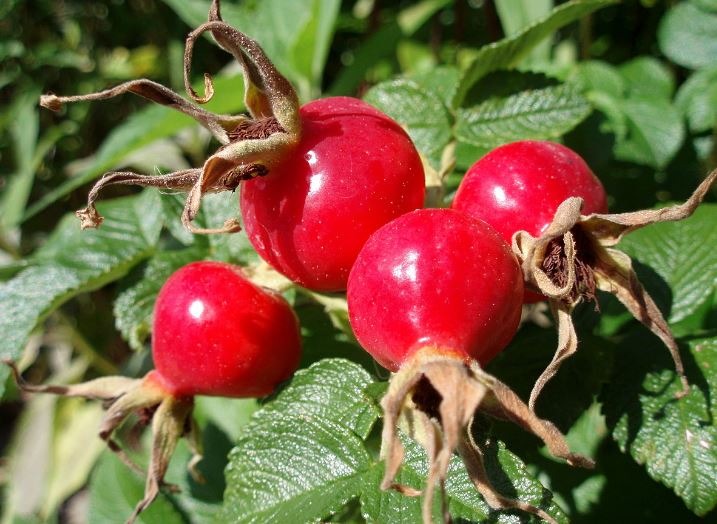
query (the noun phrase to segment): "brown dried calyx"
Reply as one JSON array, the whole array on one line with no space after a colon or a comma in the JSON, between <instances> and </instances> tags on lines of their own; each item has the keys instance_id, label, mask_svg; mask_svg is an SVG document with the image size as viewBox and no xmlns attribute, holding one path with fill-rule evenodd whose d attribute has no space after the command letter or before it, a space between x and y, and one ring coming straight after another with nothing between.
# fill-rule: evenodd
<instances>
[{"instance_id":1,"label":"brown dried calyx","mask_svg":"<svg viewBox=\"0 0 717 524\"><path fill-rule=\"evenodd\" d=\"M631 257L614 247L623 236L637 229L654 223L681 220L690 216L701 202L717 177L715 169L699 186L687 201L681 204L659 209L617 214L601 214L581 215L582 199L573 197L566 200L559 206L552 222L542 236L536 238L524 231L516 232L513 237L513 250L520 262L527 285L547 297L558 331L558 346L551 362L535 383L529 399L530 410L534 410L537 398L545 385L557 372L562 362L577 351L578 341L571 315L576 305L583 300L595 300L595 289L613 293L634 316L663 341L671 355L682 384L680 398L690 391L677 344L664 317L648 293L644 290L633 269Z\"/></svg>"},{"instance_id":2,"label":"brown dried calyx","mask_svg":"<svg viewBox=\"0 0 717 524\"><path fill-rule=\"evenodd\" d=\"M189 83L193 48L196 41L204 32L210 31L218 45L233 55L243 68L245 90L244 101L249 115L220 115L205 110L164 86L147 79L134 80L103 91L84 95L69 96L43 95L39 104L56 112L66 103L110 98L127 93L132 93L172 108L191 117L208 129L221 145L218 150L207 159L202 167L155 176L140 175L128 172L112 172L105 175L97 182L89 194L87 207L77 212L83 229L98 227L103 221L95 206L95 202L101 189L108 185L125 184L156 187L189 192L182 215L182 221L186 228L195 233L235 232L240 229L238 221L234 219L227 220L221 229L199 229L192 224L199 211L202 196L206 193L235 190L241 181L267 174L281 157L299 141L301 133L298 98L293 87L275 68L258 44L244 34L221 20L219 0L212 0L208 20L189 34L186 41L184 60L184 80L186 90L195 102L203 105L213 97L213 83L206 73L204 79L205 96L198 95Z\"/></svg>"},{"instance_id":3,"label":"brown dried calyx","mask_svg":"<svg viewBox=\"0 0 717 524\"><path fill-rule=\"evenodd\" d=\"M565 459L570 465L591 468L595 465L590 459L571 453L563 435L552 423L538 418L508 386L483 371L476 362L467 363L458 356L427 346L413 355L392 378L388 390L381 403L384 414L381 455L386 461L385 474L381 485L382 489L395 489L408 496L419 496L421 492L411 487L398 484L394 481L404 459L404 449L398 434L398 427L425 448L430 463L422 507L424 524L432 523L433 498L437 482L442 492L453 451L458 451L476 488L493 509L519 509L536 515L553 524L555 520L541 508L501 495L490 482L484 464L480 447L473 440L470 431L474 414L478 412L515 423L541 438L554 456ZM450 521L444 504L444 522Z\"/></svg>"},{"instance_id":4,"label":"brown dried calyx","mask_svg":"<svg viewBox=\"0 0 717 524\"><path fill-rule=\"evenodd\" d=\"M201 435L192 415L194 402L192 397L177 397L167 391L153 371L140 380L121 376L109 376L74 385L29 385L23 379L13 361L3 360L11 369L18 386L22 391L36 393L50 393L71 397L79 397L103 401L106 412L100 425L99 436L107 445L128 467L146 476L145 495L125 523L132 524L137 518L156 498L162 488L174 492L179 491L179 487L163 482L172 455L180 438L185 437L193 454L187 468L196 482L204 483L204 478L196 467L202 457ZM150 460L146 474L125 452L113 438L114 431L132 414L138 415L138 426L146 426L151 419L152 429L152 444Z\"/></svg>"}]
</instances>

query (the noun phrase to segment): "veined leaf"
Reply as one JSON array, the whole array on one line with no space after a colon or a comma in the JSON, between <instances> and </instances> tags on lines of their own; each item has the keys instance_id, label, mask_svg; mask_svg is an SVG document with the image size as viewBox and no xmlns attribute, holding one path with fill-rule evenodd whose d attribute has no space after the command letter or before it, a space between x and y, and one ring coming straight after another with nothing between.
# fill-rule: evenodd
<instances>
[{"instance_id":1,"label":"veined leaf","mask_svg":"<svg viewBox=\"0 0 717 524\"><path fill-rule=\"evenodd\" d=\"M657 295L652 297L669 312L669 322L675 323L685 319L711 298L717 287L717 227L717 204L702 204L690 218L682 221L657 224L638 230L625 237L619 247L643 264L647 265L655 271L663 281L662 290L667 283L671 297ZM646 287L650 287L649 282L645 282Z\"/></svg>"},{"instance_id":2,"label":"veined leaf","mask_svg":"<svg viewBox=\"0 0 717 524\"><path fill-rule=\"evenodd\" d=\"M460 109L457 114L456 135L458 140L476 146L493 147L512 141L524 139L542 139L559 137L580 123L591 111L591 106L573 85L566 84L528 91L503 98L493 98L469 109Z\"/></svg>"},{"instance_id":3,"label":"veined leaf","mask_svg":"<svg viewBox=\"0 0 717 524\"><path fill-rule=\"evenodd\" d=\"M374 381L359 365L344 360L326 359L298 372L284 390L263 406L243 429L226 471L227 487L221 521L234 523L255 522L310 522L324 519L340 510L349 500L360 498L362 515L368 522L415 522L421 518L420 499L407 497L393 491L383 492L378 488L383 475L383 463L376 458L376 443L368 436L380 413L372 391L383 384ZM486 462L489 474L501 492L541 506L563 523L564 516L538 481L529 475L524 465L501 444L493 442L486 446ZM450 508L455 516L480 521L490 516L502 523L514 522L515 513L491 510L476 491L457 455L451 466L446 484ZM427 473L426 455L418 445L406 439L406 461L397 480L421 489ZM439 497L436 498L436 516L440 515Z\"/></svg>"},{"instance_id":4,"label":"veined leaf","mask_svg":"<svg viewBox=\"0 0 717 524\"><path fill-rule=\"evenodd\" d=\"M31 332L45 317L69 299L81 293L93 290L124 275L135 265L152 253L162 225L157 191L147 191L139 196L112 200L100 204L99 209L106 219L102 227L91 231L81 231L76 216L67 216L63 219L45 244L36 253L32 260L32 265L0 285L0 310L4 311L0 319L0 357L16 360L20 355ZM4 365L0 369L0 384L4 384L8 369Z\"/></svg>"},{"instance_id":5,"label":"veined leaf","mask_svg":"<svg viewBox=\"0 0 717 524\"><path fill-rule=\"evenodd\" d=\"M573 0L562 5L552 11L549 16L525 29L514 36L499 41L481 48L464 74L457 93L453 101L453 107L460 107L465 96L473 85L485 75L492 71L513 67L543 40L557 30L594 11L614 3L616 0Z\"/></svg>"},{"instance_id":6,"label":"veined leaf","mask_svg":"<svg viewBox=\"0 0 717 524\"><path fill-rule=\"evenodd\" d=\"M343 360L323 360L297 373L286 388L271 402L255 414L240 436L237 446L230 455L230 463L226 472L227 487L222 518L224 522L306 522L320 519L335 512L358 494L361 476L370 466L371 458L362 444L379 414L377 405L363 392L373 379L359 366Z\"/></svg>"},{"instance_id":7,"label":"veined leaf","mask_svg":"<svg viewBox=\"0 0 717 524\"><path fill-rule=\"evenodd\" d=\"M717 408L714 392L717 388L717 337L692 338L684 343L686 350L682 352L691 386L690 395L678 400L674 396L681 387L667 352L658 338L640 327L622 342L616 356L615 375L605 390L603 411L612 434L623 452L629 453L635 461L644 466L651 477L673 489L694 513L703 516L717 505L717 427L715 423Z\"/></svg>"}]
</instances>

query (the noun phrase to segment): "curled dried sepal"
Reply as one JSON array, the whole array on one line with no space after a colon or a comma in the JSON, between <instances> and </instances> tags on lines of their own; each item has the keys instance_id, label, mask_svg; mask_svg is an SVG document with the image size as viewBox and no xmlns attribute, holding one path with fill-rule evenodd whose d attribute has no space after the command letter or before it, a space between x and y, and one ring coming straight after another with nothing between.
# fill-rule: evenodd
<instances>
[{"instance_id":1,"label":"curled dried sepal","mask_svg":"<svg viewBox=\"0 0 717 524\"><path fill-rule=\"evenodd\" d=\"M558 333L558 346L551 362L538 379L530 395L529 406L534 409L537 398L545 385L557 372L562 362L577 350L578 344L571 314L575 306L583 300L595 300L595 289L613 293L635 317L663 341L669 351L682 384L678 398L688 393L689 387L677 344L664 317L635 274L630 257L614 247L625 234L653 223L682 220L693 213L717 178L716 169L702 182L688 200L681 204L663 208L618 214L601 214L581 215L582 199L569 197L559 207L550 226L540 237L536 238L524 231L516 232L513 238L513 250L520 262L527 284L547 297L556 322Z\"/></svg>"},{"instance_id":2,"label":"curled dried sepal","mask_svg":"<svg viewBox=\"0 0 717 524\"><path fill-rule=\"evenodd\" d=\"M201 447L198 429L192 417L193 399L189 397L175 397L165 390L155 373L150 371L142 380L118 376L105 377L74 385L29 385L23 379L13 361L3 360L11 369L18 387L23 391L37 393L51 393L65 396L80 397L104 401L107 411L100 424L99 435L127 466L142 474L141 468L135 464L112 437L113 433L130 415L152 413L152 447L149 466L146 475L145 495L126 522L133 523L141 512L155 500L161 487L176 491L176 486L165 484L164 479L171 457L180 438L187 436L193 455L188 466L190 473L199 482L204 481L195 466L201 459Z\"/></svg>"},{"instance_id":3,"label":"curled dried sepal","mask_svg":"<svg viewBox=\"0 0 717 524\"><path fill-rule=\"evenodd\" d=\"M235 56L242 66L245 80L245 103L250 115L221 115L204 110L166 87L147 79L137 79L97 93L72 96L43 95L39 101L42 106L57 112L65 103L106 99L127 93L133 93L186 114L207 128L221 144L218 150L207 159L202 168L181 171L159 176L147 176L124 172L107 174L96 184L88 197L88 207L77 212L82 228L97 227L103 222L95 207L95 202L101 189L110 184L123 184L158 187L189 192L182 215L182 221L186 228L195 233L210 233L233 232L240 230L238 221L230 219L219 229L196 228L193 224L200 208L202 195L211 192L234 191L242 180L265 175L284 154L299 141L301 130L298 98L292 86L276 69L256 42L221 20L218 0L213 0L209 13L209 21L193 31L187 38L184 59L184 80L187 91L196 102L205 103L212 97L214 90L210 75L204 74L205 95L199 96L189 84L193 47L197 39L206 31L210 31L220 46Z\"/></svg>"},{"instance_id":4,"label":"curled dried sepal","mask_svg":"<svg viewBox=\"0 0 717 524\"><path fill-rule=\"evenodd\" d=\"M393 488L413 497L421 493L413 488L394 483L403 460L404 449L397 432L398 427L422 445L428 454L429 468L422 508L424 522L430 524L436 483L443 487L452 453L457 449L463 459L472 482L491 507L498 509L520 509L537 515L550 522L555 522L545 511L529 504L502 496L496 490L487 476L480 451L471 438L470 427L475 412L482 412L491 416L512 421L541 438L554 456L565 459L571 464L583 467L594 467L590 459L571 453L563 436L552 423L538 418L509 387L483 371L477 363L466 364L459 356L428 347L420 350L393 376L388 390L382 401L384 420L382 439L382 457L387 462L381 489ZM447 522L447 514L444 507L444 517Z\"/></svg>"}]
</instances>

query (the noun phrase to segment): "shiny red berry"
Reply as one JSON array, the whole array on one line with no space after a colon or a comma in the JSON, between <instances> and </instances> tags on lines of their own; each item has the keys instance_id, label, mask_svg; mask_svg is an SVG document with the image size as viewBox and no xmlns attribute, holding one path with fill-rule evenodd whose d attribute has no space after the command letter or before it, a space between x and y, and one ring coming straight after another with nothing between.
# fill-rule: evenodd
<instances>
[{"instance_id":1,"label":"shiny red berry","mask_svg":"<svg viewBox=\"0 0 717 524\"><path fill-rule=\"evenodd\" d=\"M509 244L515 231L524 230L534 236L539 236L552 220L559 205L568 197L581 197L584 201L582 214L607 213L607 201L604 187L585 162L577 153L565 146L551 142L526 140L507 144L494 149L479 160L467 171L459 187L452 205L454 209L485 221L495 228Z\"/></svg>"},{"instance_id":2,"label":"shiny red berry","mask_svg":"<svg viewBox=\"0 0 717 524\"><path fill-rule=\"evenodd\" d=\"M302 129L300 143L264 176L244 182L241 191L241 209L244 227L252 244L261 256L276 269L301 285L317 291L345 291L349 271L359 251L371 233L394 218L423 205L425 186L423 169L419 156L409 137L398 124L376 109L356 98L334 97L314 101L301 108Z\"/></svg>"},{"instance_id":3,"label":"shiny red berry","mask_svg":"<svg viewBox=\"0 0 717 524\"><path fill-rule=\"evenodd\" d=\"M394 372L419 349L429 348L486 363L505 347L516 332L520 317L523 292L523 280L517 261L506 242L486 223L448 209L424 209L411 212L384 226L372 235L360 253L350 274L347 293L350 322L358 341L382 366Z\"/></svg>"},{"instance_id":4,"label":"shiny red berry","mask_svg":"<svg viewBox=\"0 0 717 524\"><path fill-rule=\"evenodd\" d=\"M289 378L298 366L301 344L297 318L288 303L279 295L261 288L247 280L238 267L218 262L195 262L176 271L161 288L154 311L152 349L156 372L154 378L174 396L210 395L232 397L258 397L271 393L279 383Z\"/></svg>"}]
</instances>

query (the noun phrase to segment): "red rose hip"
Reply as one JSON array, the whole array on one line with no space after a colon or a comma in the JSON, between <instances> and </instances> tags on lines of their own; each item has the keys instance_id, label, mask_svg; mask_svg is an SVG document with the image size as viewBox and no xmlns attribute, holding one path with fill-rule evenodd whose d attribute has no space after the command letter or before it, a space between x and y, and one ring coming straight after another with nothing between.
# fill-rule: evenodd
<instances>
[{"instance_id":1,"label":"red rose hip","mask_svg":"<svg viewBox=\"0 0 717 524\"><path fill-rule=\"evenodd\" d=\"M383 366L395 372L418 348L432 347L486 363L505 347L516 331L520 319L523 288L522 273L509 247L492 228L483 222L446 209L427 209L412 212L397 219L377 231L364 246L351 272L347 292L351 325L360 343Z\"/></svg>"},{"instance_id":2,"label":"red rose hip","mask_svg":"<svg viewBox=\"0 0 717 524\"><path fill-rule=\"evenodd\" d=\"M403 460L403 446L397 432L399 417L403 414L408 423L402 426L411 436L426 447L429 459L429 470L423 504L423 522L432 522L433 494L436 484L443 485L452 453L458 449L477 488L492 507L519 508L555 522L544 510L500 495L485 477L481 454L473 446L469 427L476 411L512 420L541 437L553 454L589 468L591 462L570 452L562 435L552 424L537 418L510 388L482 370L479 363L485 363L506 346L518 327L523 294L523 281L520 267L506 242L486 223L449 209L424 209L407 213L377 230L364 245L349 276L347 295L350 322L358 341L382 365L395 373L381 402L384 418L381 450L386 466L381 488L399 487L402 492L415 493L415 487L397 486L395 479Z\"/></svg>"},{"instance_id":3,"label":"red rose hip","mask_svg":"<svg viewBox=\"0 0 717 524\"><path fill-rule=\"evenodd\" d=\"M218 262L196 262L183 267L172 275L163 286L158 296L154 312L152 348L155 368L174 395L207 395L231 397L258 397L271 393L279 382L288 379L298 366L301 344L297 318L288 303L278 294L261 288L247 280L238 267Z\"/></svg>"},{"instance_id":4,"label":"red rose hip","mask_svg":"<svg viewBox=\"0 0 717 524\"><path fill-rule=\"evenodd\" d=\"M201 438L192 417L194 394L233 397L255 397L270 394L280 382L289 378L298 366L300 354L300 336L297 318L288 303L279 295L261 288L248 281L238 267L218 262L195 262L177 270L161 288L155 305L152 348L156 368L140 380L121 376L104 377L71 386L32 386L23 382L14 364L8 361L19 385L26 391L45 392L103 400L108 408L100 429L100 436L128 465L138 469L112 438L114 431L132 412L152 419L152 448L144 496L127 522L131 523L157 497L178 439L186 437L195 456L189 463L190 472L196 479L202 479L195 467L201 456Z\"/></svg>"},{"instance_id":5,"label":"red rose hip","mask_svg":"<svg viewBox=\"0 0 717 524\"><path fill-rule=\"evenodd\" d=\"M276 269L302 286L319 291L345 291L349 271L359 251L371 233L389 221L409 211L422 207L425 190L424 174L420 158L410 139L397 123L373 107L357 99L345 97L333 97L310 102L301 108L302 132L299 144L270 169L268 175L244 182L241 189L241 209L244 226L251 242L260 255Z\"/></svg>"},{"instance_id":6,"label":"red rose hip","mask_svg":"<svg viewBox=\"0 0 717 524\"><path fill-rule=\"evenodd\" d=\"M601 183L581 157L571 149L558 143L526 140L511 143L495 148L472 165L466 173L459 187L452 205L453 209L483 220L495 228L509 244L515 231L524 230L534 236L539 236L552 221L558 206L569 197L579 197L583 199L583 214L608 212L606 194Z\"/></svg>"}]
</instances>

